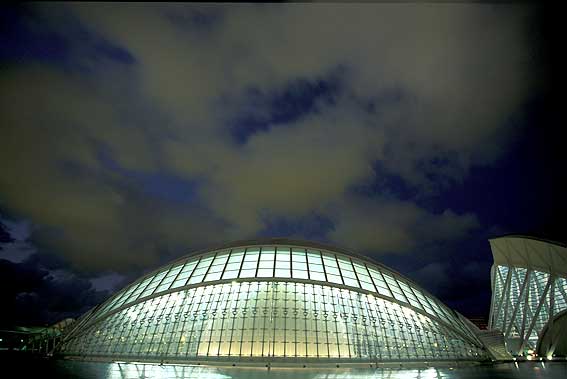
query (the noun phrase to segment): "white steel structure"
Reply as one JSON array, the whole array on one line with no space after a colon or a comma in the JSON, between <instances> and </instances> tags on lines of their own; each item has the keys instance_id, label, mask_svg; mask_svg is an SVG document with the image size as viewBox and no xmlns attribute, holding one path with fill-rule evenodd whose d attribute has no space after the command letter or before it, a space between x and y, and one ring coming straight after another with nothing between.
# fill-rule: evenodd
<instances>
[{"instance_id":1,"label":"white steel structure","mask_svg":"<svg viewBox=\"0 0 567 379\"><path fill-rule=\"evenodd\" d=\"M567 336L557 334L553 324L556 317L567 309L567 247L557 243L523 236L512 235L491 239L490 243L494 259L494 263L491 270L492 297L489 324L489 328L500 330L506 338L509 351L515 355L529 355L535 353L551 358L558 340ZM540 337L549 330L556 341L546 341L545 348L540 348Z\"/></svg>"},{"instance_id":2,"label":"white steel structure","mask_svg":"<svg viewBox=\"0 0 567 379\"><path fill-rule=\"evenodd\" d=\"M258 362L273 364L279 362L340 362L475 361L489 359L469 322L414 283L382 265L340 249L301 241L272 239L265 241L244 241L193 254L175 261L139 279L84 316L59 347L57 353L68 356L108 358L118 360L185 362L197 361Z\"/></svg>"}]
</instances>

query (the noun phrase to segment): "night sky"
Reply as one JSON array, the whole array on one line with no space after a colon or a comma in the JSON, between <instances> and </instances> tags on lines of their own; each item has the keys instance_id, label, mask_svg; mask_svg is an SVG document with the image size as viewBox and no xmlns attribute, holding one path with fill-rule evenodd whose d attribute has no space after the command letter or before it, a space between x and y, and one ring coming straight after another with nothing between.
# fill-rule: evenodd
<instances>
[{"instance_id":1,"label":"night sky","mask_svg":"<svg viewBox=\"0 0 567 379\"><path fill-rule=\"evenodd\" d=\"M470 317L489 316L491 256L488 238L514 232L567 242L565 167L564 107L559 86L560 49L557 10L523 2L499 4L460 3L215 5L57 4L10 5L0 8L0 326L45 324L80 315L137 277L191 251L229 241L263 237L289 237L338 245L374 258L416 281L451 307Z\"/></svg>"}]
</instances>

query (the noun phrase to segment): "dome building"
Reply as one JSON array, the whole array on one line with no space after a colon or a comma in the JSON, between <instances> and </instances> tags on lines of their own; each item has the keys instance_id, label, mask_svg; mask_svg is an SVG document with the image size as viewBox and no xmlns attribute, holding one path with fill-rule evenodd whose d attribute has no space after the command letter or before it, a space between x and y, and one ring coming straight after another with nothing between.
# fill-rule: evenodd
<instances>
[{"instance_id":1,"label":"dome building","mask_svg":"<svg viewBox=\"0 0 567 379\"><path fill-rule=\"evenodd\" d=\"M490 358L471 323L413 282L385 266L345 250L309 242L280 239L271 239L264 241L244 241L194 253L170 263L137 280L82 317L58 346L56 354L67 357L124 361L170 362L215 362L227 364L279 364L408 362L459 361L482 361Z\"/></svg>"}]
</instances>

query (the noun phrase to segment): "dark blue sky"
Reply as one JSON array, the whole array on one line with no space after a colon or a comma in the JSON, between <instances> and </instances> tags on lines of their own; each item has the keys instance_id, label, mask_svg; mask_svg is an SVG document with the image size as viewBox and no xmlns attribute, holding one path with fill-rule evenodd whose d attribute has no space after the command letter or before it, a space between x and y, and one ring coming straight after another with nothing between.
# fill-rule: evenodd
<instances>
[{"instance_id":1,"label":"dark blue sky","mask_svg":"<svg viewBox=\"0 0 567 379\"><path fill-rule=\"evenodd\" d=\"M258 237L286 237L307 239L342 246L372 257L407 275L467 316L488 316L490 293L489 271L492 260L487 238L510 233L527 234L567 243L561 216L566 214L564 139L561 132L559 75L553 10L521 3L496 5L480 4L387 5L381 4L299 4L237 7L232 5L36 4L4 6L0 10L0 282L2 300L10 311L2 314L1 324L45 323L80 314L141 274L189 251L223 242Z\"/></svg>"}]
</instances>

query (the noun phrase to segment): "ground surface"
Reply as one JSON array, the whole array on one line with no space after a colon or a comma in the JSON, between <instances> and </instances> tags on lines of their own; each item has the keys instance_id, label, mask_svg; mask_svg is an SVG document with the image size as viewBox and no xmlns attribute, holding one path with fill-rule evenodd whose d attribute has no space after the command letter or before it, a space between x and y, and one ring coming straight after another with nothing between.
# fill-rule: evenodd
<instances>
[{"instance_id":1,"label":"ground surface","mask_svg":"<svg viewBox=\"0 0 567 379\"><path fill-rule=\"evenodd\" d=\"M475 379L483 378L500 379L567 379L567 362L525 362L517 364L509 363L486 366L430 368L418 369L313 369L309 368L297 369L235 368L218 368L201 366L157 365L144 364L104 363L48 360L44 359L31 359L23 357L5 357L0 357L4 372L3 378L31 378L86 379L165 379L182 378L211 379L289 379L293 378L320 379L376 379L380 378L397 379Z\"/></svg>"}]
</instances>

